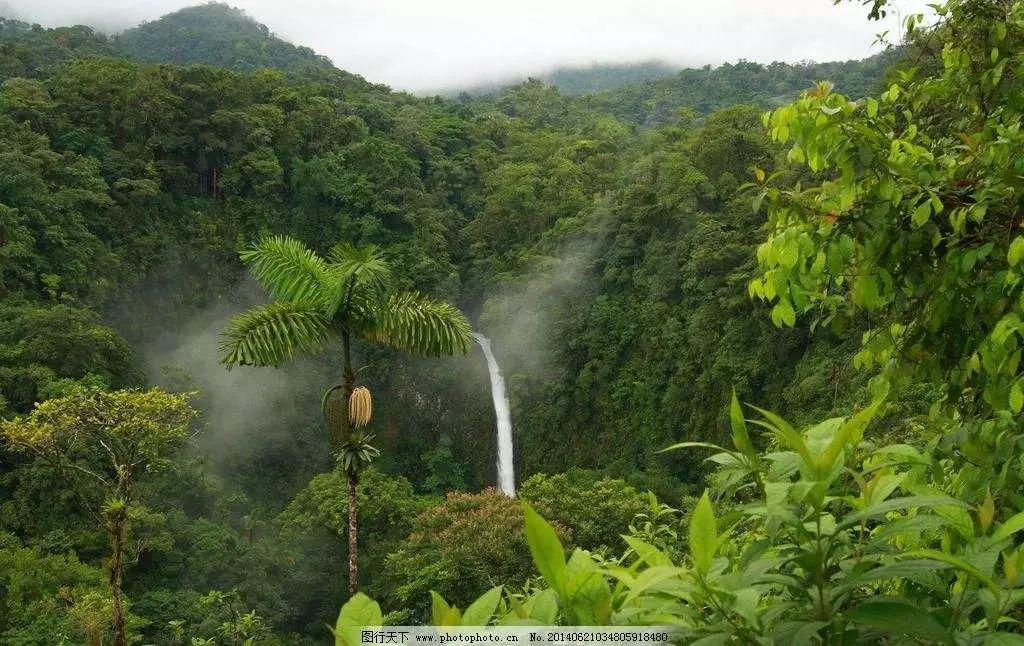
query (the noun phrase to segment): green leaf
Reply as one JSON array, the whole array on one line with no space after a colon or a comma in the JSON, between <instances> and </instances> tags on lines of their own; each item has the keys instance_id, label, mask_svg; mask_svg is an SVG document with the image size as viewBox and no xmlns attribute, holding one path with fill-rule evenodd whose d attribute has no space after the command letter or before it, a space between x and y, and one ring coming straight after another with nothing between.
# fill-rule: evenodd
<instances>
[{"instance_id":1,"label":"green leaf","mask_svg":"<svg viewBox=\"0 0 1024 646\"><path fill-rule=\"evenodd\" d=\"M951 643L946 629L925 610L906 601L888 600L869 600L845 613L846 618L854 622L878 629L886 633L907 635L926 638L945 643Z\"/></svg>"},{"instance_id":2,"label":"green leaf","mask_svg":"<svg viewBox=\"0 0 1024 646\"><path fill-rule=\"evenodd\" d=\"M1024 260L1024 236L1016 236L1010 245L1007 254L1007 261L1011 267L1015 266L1020 263L1023 258Z\"/></svg>"},{"instance_id":3,"label":"green leaf","mask_svg":"<svg viewBox=\"0 0 1024 646\"><path fill-rule=\"evenodd\" d=\"M649 567L662 566L673 566L672 559L656 547L636 537L627 535L622 535L623 539L637 555L639 560L646 563Z\"/></svg>"},{"instance_id":4,"label":"green leaf","mask_svg":"<svg viewBox=\"0 0 1024 646\"><path fill-rule=\"evenodd\" d=\"M983 646L1020 646L1024 645L1024 636L1010 633L997 632L988 634L983 642Z\"/></svg>"},{"instance_id":5,"label":"green leaf","mask_svg":"<svg viewBox=\"0 0 1024 646\"><path fill-rule=\"evenodd\" d=\"M313 303L321 310L326 301L325 286L329 281L324 261L300 241L284 236L272 236L261 239L252 248L241 253L240 258L249 268L255 278L262 284L273 299Z\"/></svg>"},{"instance_id":6,"label":"green leaf","mask_svg":"<svg viewBox=\"0 0 1024 646\"><path fill-rule=\"evenodd\" d=\"M735 447L745 455L756 463L757 459L757 453L751 441L741 407L736 394L735 388L733 388L730 406L730 423L732 438Z\"/></svg>"},{"instance_id":7,"label":"green leaf","mask_svg":"<svg viewBox=\"0 0 1024 646\"><path fill-rule=\"evenodd\" d=\"M827 446L818 457L816 464L820 475L823 475L831 471L836 460L847 444L855 446L860 441L867 426L873 419L883 400L877 400L869 406L861 410L843 424Z\"/></svg>"},{"instance_id":8,"label":"green leaf","mask_svg":"<svg viewBox=\"0 0 1024 646\"><path fill-rule=\"evenodd\" d=\"M1015 382L1011 387L1008 398L1008 402L1010 409L1013 413L1019 413L1024 405L1024 392L1022 392L1019 382Z\"/></svg>"},{"instance_id":9,"label":"green leaf","mask_svg":"<svg viewBox=\"0 0 1024 646\"><path fill-rule=\"evenodd\" d=\"M383 623L383 616L379 605L363 593L356 593L341 608L334 630L336 646L362 646L360 632L363 627L380 627Z\"/></svg>"},{"instance_id":10,"label":"green leaf","mask_svg":"<svg viewBox=\"0 0 1024 646\"><path fill-rule=\"evenodd\" d=\"M987 490L985 499L982 504L978 509L979 522L983 532L987 532L988 528L990 527L995 516L995 504L991 494L990 490Z\"/></svg>"},{"instance_id":11,"label":"green leaf","mask_svg":"<svg viewBox=\"0 0 1024 646\"><path fill-rule=\"evenodd\" d=\"M461 619L461 625L466 626L484 626L488 625L501 599L502 586L496 586L482 595L467 608Z\"/></svg>"},{"instance_id":12,"label":"green leaf","mask_svg":"<svg viewBox=\"0 0 1024 646\"><path fill-rule=\"evenodd\" d=\"M920 508L928 509L941 506L950 506L966 509L971 507L963 502L954 498L946 496L936 496L923 495L919 496L910 496L890 499L870 506L862 510L850 514L844 517L837 527L841 529L852 526L871 517L883 515L890 512L903 509Z\"/></svg>"},{"instance_id":13,"label":"green leaf","mask_svg":"<svg viewBox=\"0 0 1024 646\"><path fill-rule=\"evenodd\" d=\"M917 550L908 554L908 556L917 556L937 560L947 563L960 570L972 576L995 592L1000 588L992 578L964 559L936 550Z\"/></svg>"},{"instance_id":14,"label":"green leaf","mask_svg":"<svg viewBox=\"0 0 1024 646\"><path fill-rule=\"evenodd\" d=\"M432 617L433 625L437 626L444 625L444 620L451 608L451 607L441 595L435 591L431 590L430 592L432 604Z\"/></svg>"},{"instance_id":15,"label":"green leaf","mask_svg":"<svg viewBox=\"0 0 1024 646\"><path fill-rule=\"evenodd\" d=\"M564 599L569 607L576 623L583 625L606 625L610 619L611 611L611 589L601 572L588 553L575 549L567 564L564 591Z\"/></svg>"},{"instance_id":16,"label":"green leaf","mask_svg":"<svg viewBox=\"0 0 1024 646\"><path fill-rule=\"evenodd\" d=\"M552 589L547 589L542 591L532 598L530 604L530 618L536 620L544 625L554 625L557 623L558 611L558 604L557 595Z\"/></svg>"},{"instance_id":17,"label":"green leaf","mask_svg":"<svg viewBox=\"0 0 1024 646\"><path fill-rule=\"evenodd\" d=\"M919 205L915 210L912 216L912 221L916 227L920 227L928 221L931 215L932 207L930 201L926 200Z\"/></svg>"},{"instance_id":18,"label":"green leaf","mask_svg":"<svg viewBox=\"0 0 1024 646\"><path fill-rule=\"evenodd\" d=\"M707 490L705 490L692 515L689 528L689 544L696 570L704 577L709 571L717 549L718 538L716 521Z\"/></svg>"},{"instance_id":19,"label":"green leaf","mask_svg":"<svg viewBox=\"0 0 1024 646\"><path fill-rule=\"evenodd\" d=\"M555 531L525 500L521 503L524 514L526 537L535 566L551 587L561 594L564 584L566 568L565 551Z\"/></svg>"},{"instance_id":20,"label":"green leaf","mask_svg":"<svg viewBox=\"0 0 1024 646\"><path fill-rule=\"evenodd\" d=\"M677 450L683 448L709 448L724 453L732 453L725 448L712 443L702 442L682 442L680 443L674 444L658 451L658 453L662 453Z\"/></svg>"},{"instance_id":21,"label":"green leaf","mask_svg":"<svg viewBox=\"0 0 1024 646\"><path fill-rule=\"evenodd\" d=\"M992 539L998 541L1011 537L1015 533L1024 529L1024 512L1019 512L1005 521L996 528L992 535Z\"/></svg>"},{"instance_id":22,"label":"green leaf","mask_svg":"<svg viewBox=\"0 0 1024 646\"><path fill-rule=\"evenodd\" d=\"M770 411L753 406L752 407L769 421L751 420L756 424L765 428L771 432L790 449L796 451L808 468L813 469L815 461L803 437L791 425L778 415Z\"/></svg>"},{"instance_id":23,"label":"green leaf","mask_svg":"<svg viewBox=\"0 0 1024 646\"><path fill-rule=\"evenodd\" d=\"M774 324L778 327L786 326L790 327L794 326L796 321L794 309L788 300L782 299L772 308L771 317Z\"/></svg>"},{"instance_id":24,"label":"green leaf","mask_svg":"<svg viewBox=\"0 0 1024 646\"><path fill-rule=\"evenodd\" d=\"M877 114L879 105L877 100L870 97L866 99L866 113L869 118L874 118Z\"/></svg>"}]
</instances>

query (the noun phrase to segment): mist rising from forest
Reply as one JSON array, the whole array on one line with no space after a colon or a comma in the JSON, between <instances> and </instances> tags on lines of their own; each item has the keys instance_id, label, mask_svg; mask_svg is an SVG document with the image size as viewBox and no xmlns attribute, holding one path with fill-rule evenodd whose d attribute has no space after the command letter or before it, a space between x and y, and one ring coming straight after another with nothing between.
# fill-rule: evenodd
<instances>
[{"instance_id":1,"label":"mist rising from forest","mask_svg":"<svg viewBox=\"0 0 1024 646\"><path fill-rule=\"evenodd\" d=\"M254 305L266 301L261 289L252 279L244 279L228 297L222 297L191 313L183 320L173 320L162 326L162 313L153 307L154 300L147 291L164 289L150 286L130 300L139 309L135 316L146 322L145 341L135 346L138 361L143 367L150 383L176 392L198 392L197 402L203 413L204 432L197 438L198 447L209 454L215 466L223 464L228 456L233 460L242 460L260 451L267 445L295 435L298 429L319 424L317 381L325 383L315 362L307 358L298 358L277 369L242 366L228 370L220 361L222 353L219 347L221 335L232 317Z\"/></svg>"},{"instance_id":2,"label":"mist rising from forest","mask_svg":"<svg viewBox=\"0 0 1024 646\"><path fill-rule=\"evenodd\" d=\"M573 235L552 244L548 254L534 258L525 272L514 281L499 286L487 299L480 317L480 327L494 342L497 359L506 373L529 378L542 376L551 364L553 348L547 345L559 337L557 329L568 308L573 302L584 298L598 286L592 270L600 242L599 238L585 235ZM592 231L599 228L606 217L600 213L589 217L588 228ZM515 398L514 379L510 387L510 397Z\"/></svg>"}]
</instances>

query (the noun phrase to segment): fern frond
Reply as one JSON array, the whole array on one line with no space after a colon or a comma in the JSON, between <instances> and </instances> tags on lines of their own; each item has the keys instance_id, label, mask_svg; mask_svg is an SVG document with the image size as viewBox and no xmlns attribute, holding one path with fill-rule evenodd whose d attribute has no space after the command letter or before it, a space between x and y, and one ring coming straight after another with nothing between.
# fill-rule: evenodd
<instances>
[{"instance_id":1,"label":"fern frond","mask_svg":"<svg viewBox=\"0 0 1024 646\"><path fill-rule=\"evenodd\" d=\"M299 241L285 236L272 236L261 239L250 249L241 253L240 258L249 268L254 276L264 287L273 299L280 300L311 302L323 306L329 280L325 261Z\"/></svg>"},{"instance_id":2,"label":"fern frond","mask_svg":"<svg viewBox=\"0 0 1024 646\"><path fill-rule=\"evenodd\" d=\"M447 303L436 301L416 292L391 295L382 311L378 312L370 329L365 331L365 336L369 340L415 354L427 356L444 356L467 352L470 344L470 326L464 315L455 307Z\"/></svg>"},{"instance_id":3,"label":"fern frond","mask_svg":"<svg viewBox=\"0 0 1024 646\"><path fill-rule=\"evenodd\" d=\"M329 321L320 311L316 304L305 302L280 301L254 308L233 318L224 334L224 339L220 345L221 350L225 353L220 362L229 365L277 366L285 359L297 353L311 351L324 343L330 334Z\"/></svg>"}]
</instances>

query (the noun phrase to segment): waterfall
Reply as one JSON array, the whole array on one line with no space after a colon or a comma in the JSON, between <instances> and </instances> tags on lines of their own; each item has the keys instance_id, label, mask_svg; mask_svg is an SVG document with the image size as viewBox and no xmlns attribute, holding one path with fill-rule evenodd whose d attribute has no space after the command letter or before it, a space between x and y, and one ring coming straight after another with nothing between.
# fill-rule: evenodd
<instances>
[{"instance_id":1,"label":"waterfall","mask_svg":"<svg viewBox=\"0 0 1024 646\"><path fill-rule=\"evenodd\" d=\"M498 459L497 458L498 483L500 490L505 494L511 497L515 497L515 488L511 418L505 383L496 360L492 352L490 341L486 336L478 333L471 334L481 348L485 356L490 377L493 404L496 416Z\"/></svg>"}]
</instances>

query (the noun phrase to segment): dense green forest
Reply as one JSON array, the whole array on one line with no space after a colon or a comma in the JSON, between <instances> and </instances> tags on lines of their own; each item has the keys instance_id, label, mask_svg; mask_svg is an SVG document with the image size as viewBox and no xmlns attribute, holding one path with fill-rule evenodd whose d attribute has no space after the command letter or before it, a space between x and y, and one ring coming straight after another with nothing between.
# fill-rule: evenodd
<instances>
[{"instance_id":1,"label":"dense green forest","mask_svg":"<svg viewBox=\"0 0 1024 646\"><path fill-rule=\"evenodd\" d=\"M1022 611L1022 369L1020 185L1024 176L1020 55L1024 41L1024 2L950 0L928 28L909 18L906 46L863 61L798 65L739 62L581 94L535 79L481 96L415 98L344 72L310 50L288 44L242 13L217 3L186 9L111 38L81 26L49 29L0 20L0 582L0 644L321 644L345 638L351 626L408 623L674 624L691 644L1018 643ZM517 500L494 490L496 445L487 367L468 334L471 328L489 336L507 381L514 427Z\"/></svg>"}]
</instances>

